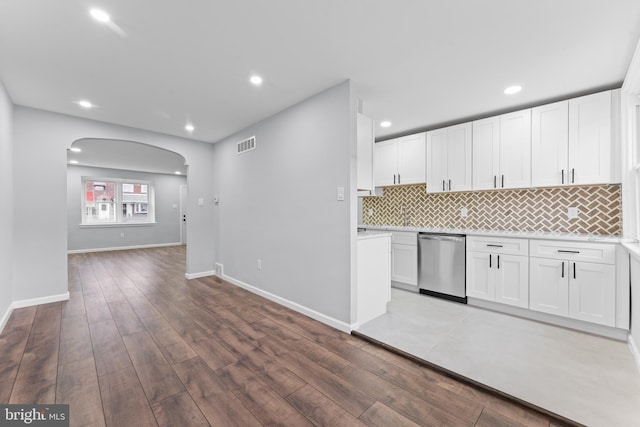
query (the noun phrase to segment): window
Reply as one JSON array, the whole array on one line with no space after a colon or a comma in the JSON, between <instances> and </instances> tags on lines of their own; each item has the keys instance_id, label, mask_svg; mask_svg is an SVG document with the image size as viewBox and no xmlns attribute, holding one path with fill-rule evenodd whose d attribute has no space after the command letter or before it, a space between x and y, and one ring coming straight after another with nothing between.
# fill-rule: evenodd
<instances>
[{"instance_id":1,"label":"window","mask_svg":"<svg viewBox=\"0 0 640 427\"><path fill-rule=\"evenodd\" d=\"M153 188L150 182L144 181L105 178L83 177L82 212L82 224L92 225L107 224L152 223L155 219L153 213Z\"/></svg>"}]
</instances>

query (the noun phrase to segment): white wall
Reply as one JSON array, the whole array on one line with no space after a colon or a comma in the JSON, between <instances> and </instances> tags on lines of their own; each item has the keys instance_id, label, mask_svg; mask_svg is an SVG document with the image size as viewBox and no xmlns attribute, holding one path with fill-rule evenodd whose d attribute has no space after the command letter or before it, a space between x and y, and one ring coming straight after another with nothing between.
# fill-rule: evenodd
<instances>
[{"instance_id":1,"label":"white wall","mask_svg":"<svg viewBox=\"0 0 640 427\"><path fill-rule=\"evenodd\" d=\"M188 224L187 273L195 274L212 270L215 257L213 242L214 238L212 194L214 180L213 167L213 149L211 144L115 125L22 107L14 107L13 151L14 190L13 300L19 300L58 295L67 292L67 180L67 150L73 142L81 138L98 138L128 140L156 146L182 154L189 166L188 183L188 201L189 219ZM204 206L198 206L197 199L204 198Z\"/></svg>"},{"instance_id":2,"label":"white wall","mask_svg":"<svg viewBox=\"0 0 640 427\"><path fill-rule=\"evenodd\" d=\"M346 81L215 144L216 193L221 197L215 216L216 229L217 261L223 264L225 275L347 324L352 320L352 282L355 271L356 195L355 191L356 129L356 94L352 82ZM254 135L258 141L256 150L240 155L235 154L237 142ZM337 187L345 187L345 201L336 201ZM262 270L257 269L257 259L262 259Z\"/></svg>"},{"instance_id":3,"label":"white wall","mask_svg":"<svg viewBox=\"0 0 640 427\"><path fill-rule=\"evenodd\" d=\"M181 176L79 166L69 165L67 171L67 213L68 249L72 251L133 246L172 244L179 244L181 239L180 233L181 223L179 204L180 204L180 185L186 185L186 176ZM82 176L143 180L151 182L154 189L155 211L155 224L126 226L92 227L81 227L81 198L83 193ZM125 237L120 237L123 232Z\"/></svg>"},{"instance_id":4,"label":"white wall","mask_svg":"<svg viewBox=\"0 0 640 427\"><path fill-rule=\"evenodd\" d=\"M1 80L0 82L0 201L0 255L0 331L2 327L2 321L10 306L12 301L12 244L13 216L12 212L13 196L12 161L12 136L13 106Z\"/></svg>"}]
</instances>

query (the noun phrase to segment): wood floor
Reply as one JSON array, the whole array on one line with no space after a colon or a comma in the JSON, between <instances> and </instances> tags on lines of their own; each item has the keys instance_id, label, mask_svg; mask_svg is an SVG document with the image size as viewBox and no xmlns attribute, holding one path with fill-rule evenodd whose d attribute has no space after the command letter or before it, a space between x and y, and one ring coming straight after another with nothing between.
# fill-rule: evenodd
<instances>
[{"instance_id":1,"label":"wood floor","mask_svg":"<svg viewBox=\"0 0 640 427\"><path fill-rule=\"evenodd\" d=\"M70 403L71 426L258 426L262 425L401 426L558 426L546 416L449 377L369 343L339 331L213 277L184 280L185 247L165 248L69 255L69 301L14 310L0 338L0 403Z\"/></svg>"}]
</instances>

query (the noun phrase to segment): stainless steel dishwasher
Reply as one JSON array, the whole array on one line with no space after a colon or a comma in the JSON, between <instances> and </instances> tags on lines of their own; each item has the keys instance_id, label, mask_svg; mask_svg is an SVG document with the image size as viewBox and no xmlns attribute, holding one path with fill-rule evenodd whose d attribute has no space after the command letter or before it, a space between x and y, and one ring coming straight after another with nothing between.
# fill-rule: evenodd
<instances>
[{"instance_id":1,"label":"stainless steel dishwasher","mask_svg":"<svg viewBox=\"0 0 640 427\"><path fill-rule=\"evenodd\" d=\"M463 303L467 303L466 290L466 236L458 234L430 233L422 232L418 234L418 286L421 293L451 300Z\"/></svg>"}]
</instances>

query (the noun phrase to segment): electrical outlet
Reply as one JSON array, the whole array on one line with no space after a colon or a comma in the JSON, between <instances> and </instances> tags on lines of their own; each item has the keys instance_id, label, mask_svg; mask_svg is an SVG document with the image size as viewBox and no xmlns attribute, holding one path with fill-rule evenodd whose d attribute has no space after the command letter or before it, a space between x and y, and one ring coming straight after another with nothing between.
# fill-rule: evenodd
<instances>
[{"instance_id":1,"label":"electrical outlet","mask_svg":"<svg viewBox=\"0 0 640 427\"><path fill-rule=\"evenodd\" d=\"M373 216L374 214L374 210L371 208L369 208L367 214L368 212L368 216Z\"/></svg>"},{"instance_id":2,"label":"electrical outlet","mask_svg":"<svg viewBox=\"0 0 640 427\"><path fill-rule=\"evenodd\" d=\"M262 261L263 260L259 259L257 261L257 269L260 270L262 269Z\"/></svg>"},{"instance_id":3,"label":"electrical outlet","mask_svg":"<svg viewBox=\"0 0 640 427\"><path fill-rule=\"evenodd\" d=\"M121 232L120 234L120 238L124 238L125 236L124 232Z\"/></svg>"},{"instance_id":4,"label":"electrical outlet","mask_svg":"<svg viewBox=\"0 0 640 427\"><path fill-rule=\"evenodd\" d=\"M223 264L219 263L215 263L215 274L220 277L223 275Z\"/></svg>"},{"instance_id":5,"label":"electrical outlet","mask_svg":"<svg viewBox=\"0 0 640 427\"><path fill-rule=\"evenodd\" d=\"M574 219L578 218L579 214L579 209L576 207L569 207L567 211L568 219Z\"/></svg>"},{"instance_id":6,"label":"electrical outlet","mask_svg":"<svg viewBox=\"0 0 640 427\"><path fill-rule=\"evenodd\" d=\"M462 218L466 218L468 214L468 211L466 207L463 207L462 209L461 207L460 214Z\"/></svg>"}]
</instances>

